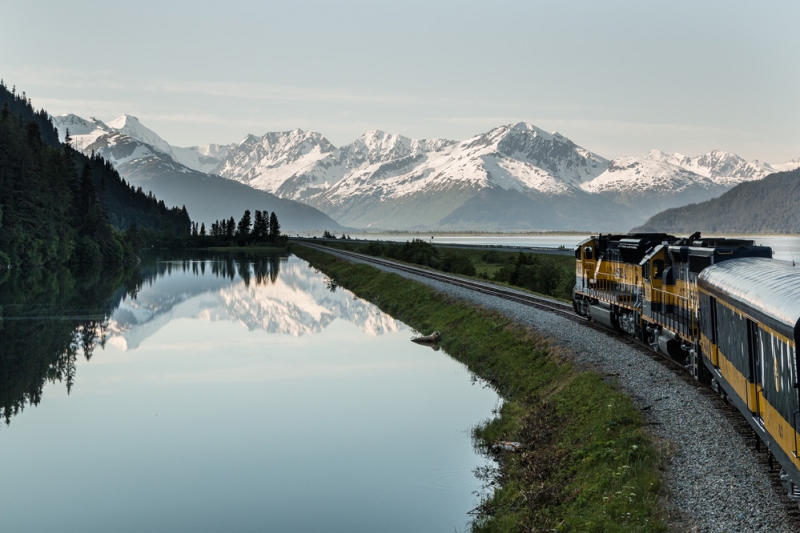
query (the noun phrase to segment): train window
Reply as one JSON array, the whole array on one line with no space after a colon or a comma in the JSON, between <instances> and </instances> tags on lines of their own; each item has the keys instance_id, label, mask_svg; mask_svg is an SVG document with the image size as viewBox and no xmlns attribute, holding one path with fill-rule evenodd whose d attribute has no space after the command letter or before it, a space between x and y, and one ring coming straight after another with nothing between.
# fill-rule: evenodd
<instances>
[{"instance_id":1,"label":"train window","mask_svg":"<svg viewBox=\"0 0 800 533\"><path fill-rule=\"evenodd\" d=\"M653 279L661 279L664 269L664 261L659 259L653 261Z\"/></svg>"},{"instance_id":2,"label":"train window","mask_svg":"<svg viewBox=\"0 0 800 533\"><path fill-rule=\"evenodd\" d=\"M593 258L593 251L591 247L585 247L584 250L584 258L587 260L592 260Z\"/></svg>"},{"instance_id":3,"label":"train window","mask_svg":"<svg viewBox=\"0 0 800 533\"><path fill-rule=\"evenodd\" d=\"M717 333L717 300L713 297L709 297L709 306L711 333L709 337L713 344L718 344Z\"/></svg>"},{"instance_id":4,"label":"train window","mask_svg":"<svg viewBox=\"0 0 800 533\"><path fill-rule=\"evenodd\" d=\"M581 258L581 248L579 247L577 247L575 251L575 255L576 259L580 260Z\"/></svg>"}]
</instances>

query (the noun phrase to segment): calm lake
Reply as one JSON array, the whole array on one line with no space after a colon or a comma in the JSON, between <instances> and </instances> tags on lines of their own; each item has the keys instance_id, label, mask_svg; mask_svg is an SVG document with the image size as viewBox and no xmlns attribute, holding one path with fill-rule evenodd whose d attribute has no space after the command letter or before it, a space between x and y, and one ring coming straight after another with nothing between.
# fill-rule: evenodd
<instances>
[{"instance_id":1,"label":"calm lake","mask_svg":"<svg viewBox=\"0 0 800 533\"><path fill-rule=\"evenodd\" d=\"M481 485L472 472L487 461L473 450L470 428L491 415L499 400L495 392L475 381L465 367L444 353L411 343L412 329L333 283L295 256L198 254L146 258L140 267L107 270L10 272L0 286L0 405L6 422L0 428L0 520L2 532L274 531L279 532L449 532L466 530Z\"/></svg>"}]
</instances>

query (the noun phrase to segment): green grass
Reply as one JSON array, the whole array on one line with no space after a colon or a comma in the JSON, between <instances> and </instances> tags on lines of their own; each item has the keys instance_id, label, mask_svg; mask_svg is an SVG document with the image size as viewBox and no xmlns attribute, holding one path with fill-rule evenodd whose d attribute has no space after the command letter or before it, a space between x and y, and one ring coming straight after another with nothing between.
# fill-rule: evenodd
<instances>
[{"instance_id":1,"label":"green grass","mask_svg":"<svg viewBox=\"0 0 800 533\"><path fill-rule=\"evenodd\" d=\"M388 243L376 241L365 242L345 240L339 241L319 241L321 245L377 256L385 257L431 268L491 281L566 301L571 301L571 292L575 282L575 261L572 255L533 253L528 254L495 250L463 249L432 245L426 242L416 242L412 249L402 251L403 243ZM464 267L464 261L474 268ZM461 267L452 268L455 263ZM443 260L449 256L450 261Z\"/></svg>"},{"instance_id":2,"label":"green grass","mask_svg":"<svg viewBox=\"0 0 800 533\"><path fill-rule=\"evenodd\" d=\"M661 456L642 424L642 417L625 395L595 372L577 370L568 355L535 332L515 324L506 316L441 295L428 287L365 265L354 265L301 245L292 249L333 280L424 334L438 329L443 335L442 345L449 355L467 365L471 372L491 384L505 400L497 416L477 425L473 432L476 448L487 453L492 443L501 440L520 441L526 448L523 453L505 454L496 468L477 472L487 487L472 527L477 532L567 531L582 532L659 532L668 530L661 505Z\"/></svg>"}]
</instances>

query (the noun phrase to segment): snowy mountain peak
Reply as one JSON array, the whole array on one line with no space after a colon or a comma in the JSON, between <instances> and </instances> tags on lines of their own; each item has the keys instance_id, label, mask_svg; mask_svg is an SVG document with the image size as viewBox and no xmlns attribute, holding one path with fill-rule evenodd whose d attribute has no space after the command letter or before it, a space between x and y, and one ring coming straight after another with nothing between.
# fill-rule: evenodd
<instances>
[{"instance_id":1,"label":"snowy mountain peak","mask_svg":"<svg viewBox=\"0 0 800 533\"><path fill-rule=\"evenodd\" d=\"M381 130L377 129L373 129L366 132L361 136L359 138L367 140L372 139L381 139L389 135L385 132Z\"/></svg>"},{"instance_id":2,"label":"snowy mountain peak","mask_svg":"<svg viewBox=\"0 0 800 533\"><path fill-rule=\"evenodd\" d=\"M541 170L569 187L575 187L600 175L606 168L608 161L600 156L580 147L567 138L559 134L549 133L527 122L518 123L501 126L462 142L459 148L476 155L482 152L495 153L511 160L515 160Z\"/></svg>"},{"instance_id":3,"label":"snowy mountain peak","mask_svg":"<svg viewBox=\"0 0 800 533\"><path fill-rule=\"evenodd\" d=\"M142 124L137 117L128 114L124 114L119 117L109 122L108 126L117 132L122 133L151 147L165 154L172 156L174 155L170 145L157 134Z\"/></svg>"},{"instance_id":4,"label":"snowy mountain peak","mask_svg":"<svg viewBox=\"0 0 800 533\"><path fill-rule=\"evenodd\" d=\"M358 151L363 151L362 147L366 148L369 153L373 154L380 153L409 151L412 143L411 139L397 134L389 134L381 130L370 130L358 138L351 145Z\"/></svg>"},{"instance_id":5,"label":"snowy mountain peak","mask_svg":"<svg viewBox=\"0 0 800 533\"><path fill-rule=\"evenodd\" d=\"M710 179L680 167L672 162L672 157L657 150L653 150L643 157L627 156L613 159L608 165L606 171L591 181L582 185L583 190L592 193L640 194L651 193L674 193L696 188L707 189L712 189L717 185Z\"/></svg>"},{"instance_id":6,"label":"snowy mountain peak","mask_svg":"<svg viewBox=\"0 0 800 533\"><path fill-rule=\"evenodd\" d=\"M321 158L335 150L334 146L320 133L296 129L289 131L269 132L260 137L249 135L241 142L236 145L212 149L210 144L205 150L211 158L213 152L220 156L219 163L213 171L224 177L242 182L258 189L273 192L296 173L308 168Z\"/></svg>"},{"instance_id":7,"label":"snowy mountain peak","mask_svg":"<svg viewBox=\"0 0 800 533\"><path fill-rule=\"evenodd\" d=\"M132 115L122 114L122 115L111 121L107 124L112 128L121 130L127 126L130 128L134 128L138 126L142 126L138 118Z\"/></svg>"},{"instance_id":8,"label":"snowy mountain peak","mask_svg":"<svg viewBox=\"0 0 800 533\"><path fill-rule=\"evenodd\" d=\"M52 118L53 123L59 134L59 140L64 143L67 128L71 137L81 136L91 134L99 129L103 131L110 131L109 127L101 121L93 117L88 120L73 114L66 114Z\"/></svg>"},{"instance_id":9,"label":"snowy mountain peak","mask_svg":"<svg viewBox=\"0 0 800 533\"><path fill-rule=\"evenodd\" d=\"M323 151L330 151L334 148L320 133L314 132L307 132L299 128L289 131L269 132L260 137L255 135L249 134L240 142L236 145L228 146L229 149L250 149L257 145L271 153L277 150L292 150L293 146L306 143L307 147L314 146L320 146ZM209 146L215 146L219 147L221 145L206 145Z\"/></svg>"},{"instance_id":10,"label":"snowy mountain peak","mask_svg":"<svg viewBox=\"0 0 800 533\"><path fill-rule=\"evenodd\" d=\"M204 156L214 158L221 159L225 157L230 149L231 148L227 145L209 144L200 146L196 146L189 148Z\"/></svg>"},{"instance_id":11,"label":"snowy mountain peak","mask_svg":"<svg viewBox=\"0 0 800 533\"><path fill-rule=\"evenodd\" d=\"M549 140L557 136L562 137L560 134L555 133L549 133L528 122L521 121L514 124L506 126L510 133L519 133L531 135L535 137L538 136L543 137Z\"/></svg>"},{"instance_id":12,"label":"snowy mountain peak","mask_svg":"<svg viewBox=\"0 0 800 533\"><path fill-rule=\"evenodd\" d=\"M675 154L672 156L662 151L657 149L652 149L644 158L654 161L669 161L675 156L679 156L679 154Z\"/></svg>"},{"instance_id":13,"label":"snowy mountain peak","mask_svg":"<svg viewBox=\"0 0 800 533\"><path fill-rule=\"evenodd\" d=\"M781 164L774 164L770 166L777 171L789 171L794 170L800 167L800 157L791 160L785 163Z\"/></svg>"},{"instance_id":14,"label":"snowy mountain peak","mask_svg":"<svg viewBox=\"0 0 800 533\"><path fill-rule=\"evenodd\" d=\"M756 160L748 162L736 154L721 150L715 150L696 157L690 157L677 153L670 155L658 150L652 150L645 158L654 161L664 161L710 179L721 185L733 185L743 182L762 178L776 170L767 164Z\"/></svg>"},{"instance_id":15,"label":"snowy mountain peak","mask_svg":"<svg viewBox=\"0 0 800 533\"><path fill-rule=\"evenodd\" d=\"M410 156L433 151L438 151L445 147L452 145L456 142L443 139L413 139L397 134L391 134L378 129L368 131L351 143L340 148L336 157L353 170L366 164L374 164L399 159Z\"/></svg>"}]
</instances>

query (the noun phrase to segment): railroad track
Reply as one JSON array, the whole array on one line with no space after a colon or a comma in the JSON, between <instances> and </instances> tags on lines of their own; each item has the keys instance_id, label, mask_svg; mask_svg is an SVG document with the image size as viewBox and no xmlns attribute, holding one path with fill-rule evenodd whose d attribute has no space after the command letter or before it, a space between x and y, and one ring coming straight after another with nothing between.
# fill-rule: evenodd
<instances>
[{"instance_id":1,"label":"railroad track","mask_svg":"<svg viewBox=\"0 0 800 533\"><path fill-rule=\"evenodd\" d=\"M659 352L654 351L649 345L582 316L576 314L572 305L552 298L523 292L489 283L485 283L427 269L363 254L310 243L303 242L299 244L329 253L333 253L435 280L533 307L553 313L615 338L628 345L636 348L653 358L661 360L676 370L681 370L684 378L688 376L683 365ZM690 377L687 381L695 382Z\"/></svg>"},{"instance_id":2,"label":"railroad track","mask_svg":"<svg viewBox=\"0 0 800 533\"><path fill-rule=\"evenodd\" d=\"M554 299L522 292L492 284L467 279L454 275L434 271L372 256L325 246L318 245L306 242L297 242L299 244L323 251L357 259L434 280L469 289L477 292L502 298L556 313L571 319L578 319L582 322L589 322L575 314L572 305Z\"/></svg>"},{"instance_id":3,"label":"railroad track","mask_svg":"<svg viewBox=\"0 0 800 533\"><path fill-rule=\"evenodd\" d=\"M663 364L675 372L678 377L691 386L700 394L712 399L714 404L724 415L751 450L757 463L769 474L775 495L785 508L788 515L800 532L800 510L797 503L789 499L781 483L778 466L770 461L770 455L750 426L734 406L723 399L709 388L702 385L691 376L683 365L641 341L576 314L572 305L555 299L522 292L489 283L485 283L427 269L363 254L305 242L297 242L299 244L328 253L343 256L386 267L515 302L553 313L612 337L623 343L636 349L646 356Z\"/></svg>"}]
</instances>

